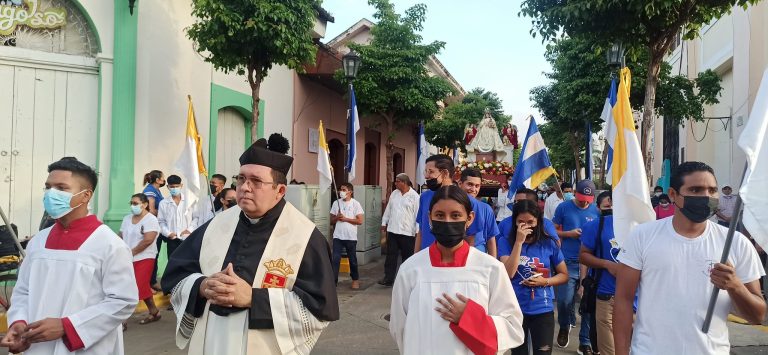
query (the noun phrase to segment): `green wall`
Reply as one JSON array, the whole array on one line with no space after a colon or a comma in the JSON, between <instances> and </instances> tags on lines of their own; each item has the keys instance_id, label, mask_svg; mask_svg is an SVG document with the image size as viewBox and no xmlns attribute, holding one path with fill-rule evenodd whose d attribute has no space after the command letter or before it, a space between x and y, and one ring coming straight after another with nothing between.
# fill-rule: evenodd
<instances>
[{"instance_id":1,"label":"green wall","mask_svg":"<svg viewBox=\"0 0 768 355\"><path fill-rule=\"evenodd\" d=\"M211 84L210 119L209 138L208 171L212 173L216 173L216 149L218 145L217 139L218 123L218 110L225 108L231 108L236 110L244 117L244 127L245 145L244 149L250 146L252 138L250 127L252 112L252 96L212 83ZM265 100L261 99L259 102L259 118L257 132L260 138L264 136L264 120Z\"/></svg>"}]
</instances>

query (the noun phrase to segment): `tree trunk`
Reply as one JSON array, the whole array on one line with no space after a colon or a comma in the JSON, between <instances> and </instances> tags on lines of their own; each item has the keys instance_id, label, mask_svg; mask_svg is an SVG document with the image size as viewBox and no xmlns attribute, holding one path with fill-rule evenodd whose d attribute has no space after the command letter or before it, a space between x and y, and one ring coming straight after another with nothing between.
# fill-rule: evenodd
<instances>
[{"instance_id":1,"label":"tree trunk","mask_svg":"<svg viewBox=\"0 0 768 355\"><path fill-rule=\"evenodd\" d=\"M601 163L601 168L600 181L603 187L606 186L606 180L608 152L607 146L608 146L607 142L606 142L603 147Z\"/></svg>"},{"instance_id":2,"label":"tree trunk","mask_svg":"<svg viewBox=\"0 0 768 355\"><path fill-rule=\"evenodd\" d=\"M260 86L262 81L266 75L266 73L257 72L254 64L249 64L247 75L249 84L251 88L252 98L252 118L250 130L251 130L251 143L257 142L258 138L259 104L260 100L259 94Z\"/></svg>"},{"instance_id":3,"label":"tree trunk","mask_svg":"<svg viewBox=\"0 0 768 355\"><path fill-rule=\"evenodd\" d=\"M568 134L568 141L572 148L574 157L576 176L576 180L579 181L582 179L581 176L580 152L578 140L575 134Z\"/></svg>"},{"instance_id":4,"label":"tree trunk","mask_svg":"<svg viewBox=\"0 0 768 355\"><path fill-rule=\"evenodd\" d=\"M649 49L650 56L646 81L646 86L643 111L643 115L641 123L641 136L640 140L641 150L643 157L647 180L651 181L651 157L650 144L651 126L655 109L655 98L659 77L660 68L666 48L663 45L661 51L656 50L659 45L651 45Z\"/></svg>"},{"instance_id":5,"label":"tree trunk","mask_svg":"<svg viewBox=\"0 0 768 355\"><path fill-rule=\"evenodd\" d=\"M387 124L387 128L386 165L386 182L385 195L387 199L392 192L394 179L394 167L393 163L394 151L394 144L392 140L395 134L394 129L394 118L392 114L384 116Z\"/></svg>"}]
</instances>

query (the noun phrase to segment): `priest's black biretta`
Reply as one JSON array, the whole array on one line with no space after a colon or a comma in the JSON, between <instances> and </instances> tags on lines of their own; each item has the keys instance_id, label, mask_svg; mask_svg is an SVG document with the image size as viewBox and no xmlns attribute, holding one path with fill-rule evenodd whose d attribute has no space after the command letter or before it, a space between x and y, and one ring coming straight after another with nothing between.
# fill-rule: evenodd
<instances>
[{"instance_id":1,"label":"priest's black biretta","mask_svg":"<svg viewBox=\"0 0 768 355\"><path fill-rule=\"evenodd\" d=\"M260 139L254 143L240 156L239 161L241 165L252 164L266 166L287 175L293 161L293 157L286 155L290 146L288 140L280 134L274 133L269 138L269 142L265 139Z\"/></svg>"}]
</instances>

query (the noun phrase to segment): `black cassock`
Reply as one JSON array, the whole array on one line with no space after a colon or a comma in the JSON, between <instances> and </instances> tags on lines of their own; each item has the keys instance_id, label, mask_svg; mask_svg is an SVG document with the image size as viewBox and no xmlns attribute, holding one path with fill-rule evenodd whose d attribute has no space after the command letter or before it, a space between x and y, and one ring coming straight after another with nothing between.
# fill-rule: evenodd
<instances>
[{"instance_id":1,"label":"black cassock","mask_svg":"<svg viewBox=\"0 0 768 355\"><path fill-rule=\"evenodd\" d=\"M339 309L333 271L331 265L331 252L325 237L315 228L310 238L302 260L297 278L292 290L301 300L304 306L318 319L324 321L334 321L339 319ZM249 284L253 284L256 271L270 236L285 205L285 200L281 200L274 208L266 213L255 225L241 212L238 224L222 266L222 271L231 261L235 273ZM195 230L171 255L161 281L162 287L165 293L170 293L175 286L185 278L194 273L202 273L199 263L199 258L204 234L210 221ZM226 307L211 305L209 309L220 317L244 310L249 312L249 329L274 329L267 289L253 288L251 308ZM192 288L186 312L196 317L201 317L207 300L199 295L199 288L203 278L198 278Z\"/></svg>"}]
</instances>

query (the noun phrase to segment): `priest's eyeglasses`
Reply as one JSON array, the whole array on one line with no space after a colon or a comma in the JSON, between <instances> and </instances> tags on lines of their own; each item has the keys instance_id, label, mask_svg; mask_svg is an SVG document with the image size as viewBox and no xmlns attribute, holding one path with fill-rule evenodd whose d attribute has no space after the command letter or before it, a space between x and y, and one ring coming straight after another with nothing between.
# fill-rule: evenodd
<instances>
[{"instance_id":1,"label":"priest's eyeglasses","mask_svg":"<svg viewBox=\"0 0 768 355\"><path fill-rule=\"evenodd\" d=\"M257 178L249 178L243 175L238 175L235 177L237 186L242 186L248 182L252 188L257 189L261 189L264 184L272 185L273 186L277 184L273 181L263 181Z\"/></svg>"}]
</instances>

